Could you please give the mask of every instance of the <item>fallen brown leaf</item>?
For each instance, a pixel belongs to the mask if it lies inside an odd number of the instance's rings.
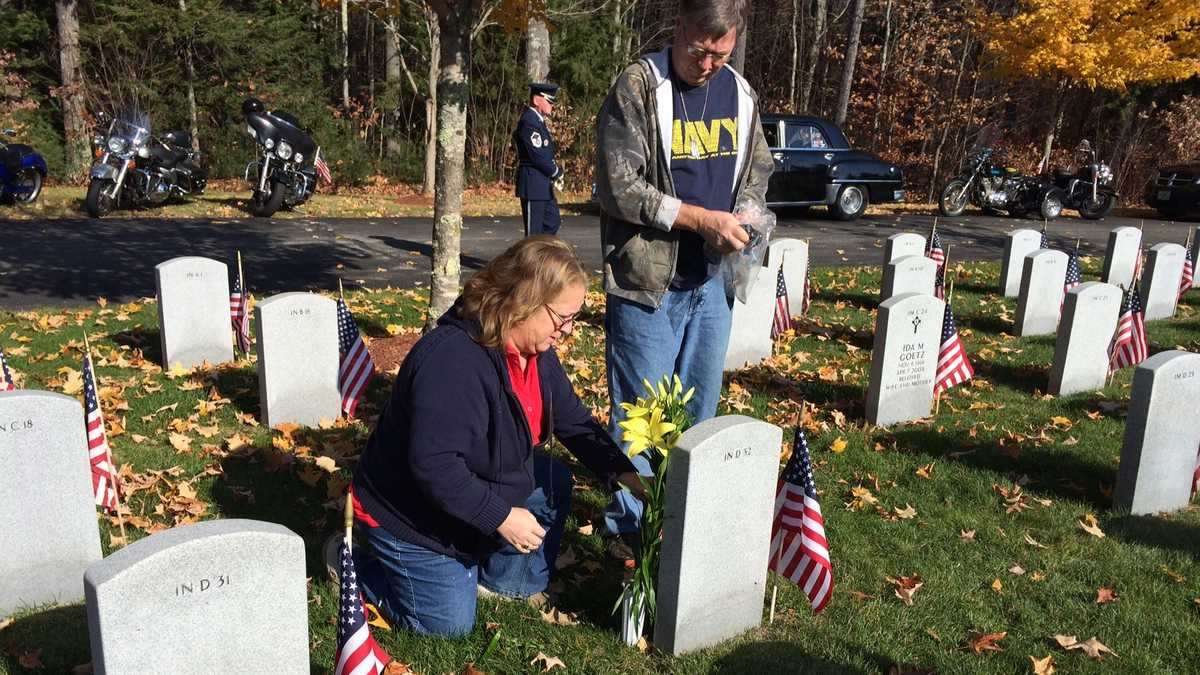
[[[1101,587],[1097,589],[1097,597],[1095,601],[1096,604],[1107,604],[1115,602],[1119,599],[1117,595],[1113,589],[1105,587]]]
[[[1019,565],[1015,564],[1007,570],[1016,576],[1020,576],[1026,574],[1026,570]]]
[[[1034,675],[1053,675],[1055,671],[1053,655],[1049,654],[1042,659],[1038,659],[1029,655],[1031,661]]]
[[[864,601],[876,599],[878,597],[856,590],[851,590],[850,595],[856,600],[861,602]]]
[[[976,530],[967,530],[963,529],[965,530],[960,530],[960,539],[964,541],[971,542],[975,541]]]
[[[895,595],[907,606],[913,606],[915,593],[921,589],[923,582],[918,574],[910,577],[902,577],[896,578],[890,577],[886,577],[887,581],[895,587]]]
[[[934,468],[934,463],[930,463],[930,464],[920,467],[915,471],[915,475],[927,479],[931,479]]]
[[[1035,540],[1032,536],[1025,532],[1024,537],[1024,541],[1028,544],[1037,548],[1047,548],[1047,546]]]
[[[397,660],[393,660],[385,667],[383,675],[416,675],[416,671],[413,671],[408,665]]]
[[[41,669],[45,667],[40,658],[41,650],[39,647],[38,649],[28,650],[23,651],[18,658],[20,665],[28,669]]]
[[[567,669],[565,663],[557,657],[548,656],[541,652],[539,652],[530,663],[530,665],[538,665],[542,666],[541,672],[548,672],[555,668]]]
[[[564,612],[555,607],[551,607],[549,610],[541,611],[540,614],[543,621],[555,625],[575,625],[579,622],[574,614],[568,612]]]
[[[1083,642],[1079,642],[1075,636],[1054,635],[1053,638],[1061,647],[1067,650],[1081,650],[1090,657],[1096,659],[1100,659],[1106,654],[1112,654],[1114,657],[1119,655],[1093,637]]]
[[[913,519],[917,514],[916,509],[910,505],[906,503],[906,507],[902,509],[894,507],[894,511],[896,516],[901,519]]]
[[[992,590],[998,594],[1001,594],[1003,589],[1003,585],[1000,579],[996,578],[991,585]]]
[[[1089,534],[1098,538],[1104,538],[1105,534],[1099,527],[1095,516],[1089,513],[1084,516],[1081,520],[1077,521],[1077,523],[1081,529]]]
[[[1185,576],[1168,568],[1168,567],[1164,565],[1160,568],[1166,575],[1176,583],[1183,583],[1187,580]]]
[[[1006,637],[1007,633],[1006,631],[986,633],[973,632],[968,637],[968,644],[975,653],[980,654],[986,651],[1004,651],[997,643]]]

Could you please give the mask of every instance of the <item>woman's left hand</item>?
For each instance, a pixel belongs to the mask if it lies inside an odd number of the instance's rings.
[[[654,479],[651,477],[645,477],[633,472],[626,472],[619,475],[617,479],[618,483],[625,487],[638,499],[643,502],[647,500],[646,487],[648,482]]]

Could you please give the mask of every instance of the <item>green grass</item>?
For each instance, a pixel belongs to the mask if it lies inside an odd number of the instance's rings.
[[[996,297],[997,265],[969,264],[957,268],[954,308],[978,378],[947,393],[938,418],[883,430],[862,422],[879,277],[878,268],[815,269],[815,305],[794,339],[777,343],[775,358],[729,377],[720,412],[750,414],[789,428],[800,418],[808,431],[835,569],[836,591],[826,612],[813,618],[799,589],[782,582],[775,622],[710,650],[678,658],[622,647],[610,610],[621,586],[622,564],[605,556],[598,530],[606,497],[582,469],[564,546],[578,561],[562,570],[559,608],[579,614],[576,626],[552,626],[524,604],[481,602],[475,633],[457,642],[377,629],[374,634],[391,654],[422,673],[461,672],[467,662],[492,673],[536,672],[530,664],[539,651],[562,659],[573,673],[884,672],[894,663],[937,669],[941,672],[1030,672],[1030,658],[1052,654],[1060,672],[1194,673],[1200,614],[1200,511],[1194,508],[1163,517],[1131,517],[1110,510],[1133,370],[1127,369],[1102,391],[1063,397],[1044,396],[1054,339],[1011,337],[1015,301]],[[67,312],[0,313],[0,340],[27,387],[60,390],[79,366],[78,344],[85,329],[96,351],[107,414],[125,428],[111,439],[116,460],[134,473],[125,483],[151,481],[151,471],[174,470],[128,498],[142,528],[130,528],[130,539],[195,518],[242,517],[281,522],[304,537],[309,551],[311,644],[313,672],[326,672],[333,659],[336,591],[326,579],[317,549],[339,521],[337,499],[370,429],[362,422],[284,434],[247,423],[258,415],[254,366],[247,361],[174,378],[152,365],[159,351],[154,307],[150,302],[124,307],[90,307]],[[0,632],[0,672],[27,673],[18,660],[35,650],[48,672],[62,672],[89,661],[85,611],[77,606],[23,614]],[[603,367],[602,294],[594,293],[563,355],[577,388],[600,415],[607,414]],[[353,295],[350,303],[367,335],[384,337],[387,325],[419,326],[424,295],[388,290]],[[1200,348],[1200,295],[1191,295],[1173,320],[1148,325],[1151,350]],[[1120,656],[1097,661],[1052,645],[1055,633],[1097,638]],[[916,575],[924,582],[910,607],[898,600],[888,579]],[[379,376],[360,412],[368,418],[379,411],[391,381]],[[973,653],[969,635],[1005,631],[999,652]],[[169,424],[193,440],[185,452],[171,446]],[[1088,535],[1078,524],[1088,514],[1094,514],[1105,538]],[[1120,600],[1106,605],[1094,602],[1100,586],[1114,589]],[[115,526],[101,519],[105,552],[113,551]],[[1020,484],[1019,508],[1008,512],[1001,489],[1011,492]],[[335,474],[315,466],[321,455],[335,459]],[[196,408],[204,399],[230,399],[214,410]],[[181,480],[197,490],[194,503],[177,487]],[[1084,274],[1094,279],[1099,263],[1087,259]],[[864,487],[877,503],[854,502]],[[901,519],[896,512],[912,506],[916,516]]]

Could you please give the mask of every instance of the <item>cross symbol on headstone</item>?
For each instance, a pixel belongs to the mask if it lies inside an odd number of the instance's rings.
[[[918,331],[919,326],[922,322],[921,316],[915,316],[912,321],[914,328],[914,336]]]

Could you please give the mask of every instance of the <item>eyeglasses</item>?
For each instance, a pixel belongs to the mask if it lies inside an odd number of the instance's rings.
[[[710,51],[688,43],[685,47],[687,54],[696,60],[702,62],[707,58],[711,58],[714,65],[722,65],[731,58],[733,52],[723,53]]]
[[[543,305],[551,317],[555,331],[562,332],[569,332],[570,329],[566,326],[572,326],[579,312],[564,316],[558,313],[547,304]]]

